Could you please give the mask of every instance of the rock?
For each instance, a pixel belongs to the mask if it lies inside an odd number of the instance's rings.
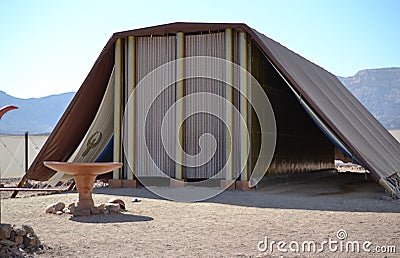
[[[63,213],[63,211],[56,211],[56,215],[62,215]]]
[[[25,236],[27,233],[24,228],[23,228],[19,226],[15,226],[14,225],[13,230],[16,234],[18,236]]]
[[[98,208],[94,207],[90,208],[91,215],[92,214],[99,214],[100,213]]]
[[[73,212],[73,216],[90,216],[90,209],[78,209],[80,210],[76,210]]]
[[[45,212],[46,214],[51,213],[55,213],[55,209],[54,205],[50,205],[46,207]]]
[[[67,208],[65,208],[64,207],[63,212],[68,214],[72,214],[71,210]]]
[[[125,210],[125,206],[126,208],[124,201],[122,199],[118,198],[112,198],[107,202],[110,203],[119,204],[120,208],[120,209]]]
[[[6,239],[1,239],[0,242],[0,246],[16,246],[17,244],[16,242]]]
[[[70,208],[69,206],[70,213],[74,214],[73,213],[75,212],[76,208],[75,206],[71,206]]]
[[[37,236],[29,233],[24,237],[24,241],[23,243],[27,248],[34,247],[37,245],[37,240],[38,240]]]
[[[101,209],[99,210],[100,214],[109,214],[109,211],[106,209]]]
[[[13,248],[9,248],[10,254],[9,253],[10,257],[24,257],[18,247],[11,247]]]
[[[0,226],[0,239],[4,239],[9,238],[11,234],[12,228],[11,224],[7,224],[1,223]]]
[[[33,236],[34,232],[34,231],[32,227],[28,225],[22,225],[22,228],[25,230],[27,234],[32,234]]]
[[[14,243],[15,241],[18,245],[23,244],[24,240],[23,236],[18,236],[18,234],[15,238]]]
[[[96,208],[100,209],[98,210],[105,209],[105,203],[102,203],[96,206]]]
[[[65,204],[61,202],[56,202],[58,203],[54,203],[46,207],[45,212],[46,213],[54,213],[54,215],[57,211],[61,211],[65,208]]]
[[[118,204],[113,203],[109,203],[105,205],[105,207],[110,213],[114,212],[112,213],[118,213],[120,210],[120,205]]]
[[[76,205],[74,201],[72,204],[71,202],[68,206],[68,208],[75,207],[76,207]]]
[[[65,208],[65,204],[61,202],[57,202],[59,203],[56,203],[54,207],[55,209],[55,211],[61,211]]]
[[[12,230],[9,238],[8,239],[12,241],[16,240],[15,239],[15,235],[16,236],[15,232]]]

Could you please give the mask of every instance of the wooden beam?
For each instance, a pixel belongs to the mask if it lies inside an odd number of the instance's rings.
[[[248,85],[248,81],[249,79],[245,71],[241,71],[239,77],[240,75],[240,82],[239,86],[241,90],[245,96],[240,95],[240,112],[245,121],[245,122],[249,129],[248,118],[248,106],[246,97],[249,98]],[[247,50],[247,36],[246,32],[239,32],[239,65],[246,70],[248,69],[247,62],[248,57]],[[241,127],[239,128],[240,132],[240,150],[241,150],[239,155],[247,155],[248,151],[248,138],[246,134],[246,128]],[[248,164],[245,160],[246,164],[240,164],[240,168],[245,165],[242,175],[241,173],[241,180],[245,181],[249,180]]]
[[[178,63],[178,67],[176,67],[176,77],[178,81],[176,83],[176,100],[184,97],[184,81],[179,79],[184,77],[184,63]],[[177,144],[184,144],[183,132],[183,128],[180,128],[180,123],[183,119],[184,113],[184,109],[183,102],[180,102],[180,104],[175,104],[177,105],[176,112],[176,124],[175,126],[176,130],[179,130],[179,135],[177,140]],[[178,146],[175,147],[176,152],[175,171],[175,179],[182,180],[183,178],[183,166],[180,164],[183,164],[183,154]],[[184,33],[179,31],[176,35],[177,42],[176,47],[176,59],[184,58],[185,43],[184,42]]]
[[[124,136],[127,137],[127,146],[124,146],[128,153],[125,153],[129,166],[125,166],[127,173],[127,179],[131,180],[134,179],[134,175],[135,151],[135,104],[136,102],[132,94],[134,90],[136,83],[136,78],[135,45],[135,36],[128,36],[128,56],[127,65],[128,63],[127,72],[128,70],[127,79],[128,97],[129,99],[127,108],[127,114],[125,114],[125,123],[127,123],[127,134]]]
[[[114,66],[115,71],[114,92],[114,139],[113,158],[114,162],[121,162],[122,158],[121,153],[121,119],[122,111],[121,112],[122,97],[122,43],[120,38],[115,41],[115,68]],[[113,179],[120,179],[121,173],[121,169],[117,169],[113,171]]]
[[[227,84],[225,88],[225,96],[226,100],[230,101],[232,103],[225,105],[226,125],[231,131],[229,135],[229,129],[226,130],[226,174],[225,176],[226,180],[233,180],[233,157],[230,158],[230,162],[228,161],[230,155],[233,155],[233,134],[233,123],[232,119],[233,93],[232,84],[233,86],[233,65],[227,61],[226,68],[226,80]],[[233,62],[233,33],[231,28],[227,28],[225,31],[225,52],[226,50],[225,59],[228,61]]]

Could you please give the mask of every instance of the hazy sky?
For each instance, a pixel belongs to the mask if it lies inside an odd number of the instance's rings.
[[[360,69],[400,66],[400,1],[394,0],[341,0],[255,1],[220,1],[216,0],[180,1],[101,1],[97,0],[67,1],[40,0],[34,1],[8,0],[0,0],[0,29],[1,35],[0,60],[0,89],[11,95],[22,98],[37,97],[78,90],[107,41],[114,32],[179,21],[220,22],[241,22],[245,23],[333,73],[342,76],[352,76]]]

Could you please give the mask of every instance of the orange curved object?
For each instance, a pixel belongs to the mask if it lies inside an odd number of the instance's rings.
[[[2,107],[0,110],[0,120],[4,114],[11,110],[18,109],[18,107],[16,106],[10,105],[9,105]]]
[[[74,177],[78,192],[78,198],[76,204],[76,212],[73,213],[74,216],[87,216],[95,213],[96,208],[94,204],[92,196],[92,192],[93,184],[95,180],[97,175],[103,174],[118,168],[122,167],[123,163],[113,162],[83,163],[63,162],[45,161],[42,163],[47,167],[52,169],[58,171],[74,176]],[[86,210],[86,213],[79,212],[79,210]]]

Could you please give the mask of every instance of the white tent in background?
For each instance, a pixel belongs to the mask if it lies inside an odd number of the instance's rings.
[[[11,178],[21,178],[25,173],[25,135],[0,135],[0,179]],[[28,143],[28,165],[30,165],[36,157],[42,147],[46,141],[49,135],[33,135],[29,136]]]

